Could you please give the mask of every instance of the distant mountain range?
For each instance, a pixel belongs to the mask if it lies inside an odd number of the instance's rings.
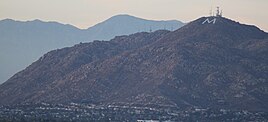
[[[268,108],[268,38],[268,34],[254,26],[245,25],[222,17],[202,17],[192,22],[173,32],[163,30],[150,33],[146,32],[138,33],[127,36],[120,36],[108,41],[96,41],[89,43],[78,44],[74,46],[52,51],[46,54],[24,70],[18,73],[0,86],[0,105],[8,105],[28,103],[68,103],[75,102],[104,104],[109,105],[121,105],[158,106],[170,106],[177,107],[181,109],[198,108],[240,111],[244,110],[251,111],[263,111],[267,112]]]
[[[110,40],[116,36],[123,35],[127,35],[138,32],[149,31],[153,31],[161,29],[174,30],[184,25],[182,22],[174,20],[170,21],[157,21],[147,20],[127,15],[118,15],[87,29],[80,29],[75,27],[71,25],[66,25],[56,22],[44,22],[40,20],[28,21],[25,22],[8,19],[2,20],[0,22],[0,84],[20,70],[24,69],[27,66],[38,59],[42,55],[51,50],[57,49],[69,46],[72,46],[81,42],[91,42],[94,40]]]

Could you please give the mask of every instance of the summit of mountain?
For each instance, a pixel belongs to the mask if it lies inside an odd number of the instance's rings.
[[[132,34],[138,32],[147,32],[159,30],[170,30],[172,31],[177,29],[183,26],[185,24],[181,22],[176,20],[166,20],[164,21],[148,20],[124,14],[121,15],[117,15],[110,18],[92,27],[88,28],[87,32],[91,33],[92,38],[99,40],[108,40],[114,37],[114,35],[125,35]]]

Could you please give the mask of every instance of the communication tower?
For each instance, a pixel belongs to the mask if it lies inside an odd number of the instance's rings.
[[[215,7],[217,8],[216,11],[216,15],[214,16],[218,17],[222,17],[222,9],[221,11],[219,6]]]
[[[211,2],[211,7],[209,11],[209,15],[211,16],[218,17],[222,17],[222,9],[220,9],[219,5],[220,4],[213,0]],[[216,10],[213,10],[214,6],[215,8],[214,4],[219,4],[216,6]],[[215,2],[217,3],[214,3]]]

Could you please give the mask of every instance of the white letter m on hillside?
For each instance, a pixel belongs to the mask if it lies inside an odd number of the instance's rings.
[[[215,24],[216,22],[216,18],[215,18],[211,20],[210,21],[208,17],[202,24],[207,24],[205,23],[211,24],[209,23]]]

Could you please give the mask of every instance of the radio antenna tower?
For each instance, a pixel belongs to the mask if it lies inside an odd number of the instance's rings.
[[[209,15],[212,16],[214,16],[213,9],[213,1],[215,0],[211,0],[211,6],[209,11]]]
[[[210,16],[222,17],[222,9],[221,11],[219,6],[216,7],[216,11],[213,10],[214,6],[214,0],[212,0],[211,3],[211,7],[209,13]]]
[[[222,9],[221,11],[219,6],[217,6],[216,13],[216,17],[222,17]]]
[[[209,14],[210,16],[214,16],[212,14],[212,9],[211,7]]]

